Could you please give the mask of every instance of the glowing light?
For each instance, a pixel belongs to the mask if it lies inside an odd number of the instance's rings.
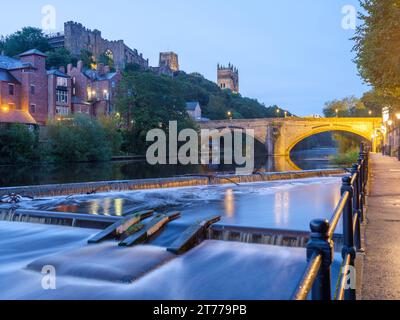
[[[397,113],[396,116],[397,119],[400,120],[400,113]]]
[[[228,217],[231,218],[234,216],[235,212],[235,200],[234,193],[232,189],[229,189],[226,191],[224,203],[225,207],[225,210]]]
[[[3,105],[1,109],[2,109],[3,112],[8,112],[10,108],[8,107],[10,106],[4,105]]]
[[[392,126],[393,125],[393,121],[391,120],[389,120],[388,123],[389,126]]]
[[[115,208],[115,212],[116,216],[122,216],[123,214],[123,203],[124,203],[123,199],[115,199],[115,203],[114,204]]]
[[[96,200],[91,203],[89,211],[90,211],[90,214],[94,215],[98,215],[99,207],[99,202]]]
[[[111,203],[111,199],[110,198],[106,198],[105,200],[104,198],[104,215],[109,216],[110,214]]]

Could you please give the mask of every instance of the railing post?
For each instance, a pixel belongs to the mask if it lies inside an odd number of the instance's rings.
[[[352,224],[354,216],[356,220],[356,224],[354,232],[354,239],[355,245],[357,250],[361,250],[361,223],[363,215],[361,209],[361,187],[360,178],[362,174],[360,170],[359,171],[360,165],[354,164],[351,171],[352,177],[347,177],[343,178],[342,193],[343,195],[343,190],[350,191],[347,189],[351,189],[352,201],[352,213],[353,211]],[[354,185],[350,185],[352,178],[356,174],[356,178],[354,182]],[[353,223],[352,226],[353,229]],[[352,233],[353,235],[353,230]]]
[[[351,177],[344,177],[342,186],[341,191],[342,196],[347,192],[349,192],[349,197],[347,202],[344,208],[343,217],[343,229],[344,243],[342,251],[343,260],[346,260],[347,256],[350,255],[350,265],[354,270],[356,254],[356,250],[354,246],[359,241],[358,234],[354,238],[353,227],[353,204],[356,197],[356,193],[351,185]],[[355,289],[350,287],[345,292],[345,300],[356,300],[356,293]],[[353,172],[355,169],[357,173],[357,167],[353,166]],[[355,232],[359,232],[360,228]],[[342,276],[346,277],[349,275],[344,275]]]
[[[360,158],[358,161],[358,166],[360,167],[359,178],[358,180],[357,178],[359,189],[359,206],[358,210],[359,209],[361,213],[361,220],[364,221],[364,213],[365,193],[365,187],[364,178],[365,174],[364,167],[364,156],[360,156]]]
[[[311,231],[311,238],[307,245],[307,256],[309,263],[315,254],[321,254],[322,258],[322,264],[312,289],[312,300],[322,300],[327,301],[332,300],[331,279],[331,267],[334,257],[334,246],[333,241],[330,240],[328,234],[330,226],[328,220],[315,220],[310,223]]]

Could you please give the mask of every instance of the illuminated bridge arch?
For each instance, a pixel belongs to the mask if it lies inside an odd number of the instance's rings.
[[[286,151],[285,150],[285,154],[290,155],[291,152],[296,146],[298,144],[304,140],[315,135],[328,132],[342,132],[351,133],[363,138],[368,141],[371,141],[373,132],[365,132],[353,129],[354,128],[349,127],[345,128],[341,126],[322,126],[324,127],[320,127],[316,128],[297,137],[289,144]]]
[[[243,130],[250,129],[254,130],[255,139],[259,141],[263,144],[268,155],[275,156],[289,156],[292,149],[301,141],[309,137],[320,133],[329,132],[335,132],[335,131],[352,133],[362,137],[370,142],[375,133],[382,125],[382,118],[295,118],[277,119],[236,120],[230,120],[199,122],[202,129],[216,130],[231,129],[231,130],[238,129]]]

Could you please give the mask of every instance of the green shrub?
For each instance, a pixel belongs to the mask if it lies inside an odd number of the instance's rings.
[[[18,124],[2,124],[0,127],[0,164],[11,164],[25,162],[31,162],[37,160],[39,155],[38,148],[38,138],[36,133],[28,128],[26,125]]]
[[[110,160],[112,156],[113,143],[107,136],[107,131],[100,122],[81,115],[67,121],[55,121],[50,123],[48,127],[49,143],[49,150],[50,156],[54,161],[71,162],[102,161]]]
[[[345,153],[340,153],[330,158],[331,162],[338,165],[346,165],[350,166],[358,161],[359,157],[359,151],[357,150],[352,150]]]

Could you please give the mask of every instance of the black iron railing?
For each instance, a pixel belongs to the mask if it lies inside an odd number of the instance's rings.
[[[342,250],[343,262],[341,273],[337,282],[338,284],[334,296],[334,300],[355,300],[356,296],[355,277],[354,278],[356,253],[361,251],[361,223],[364,222],[364,208],[368,176],[369,152],[362,143],[358,163],[353,165],[351,170],[351,174],[342,179],[341,198],[336,208],[330,221],[326,220],[315,220],[311,222],[311,233],[310,240],[307,245],[307,255],[308,267],[293,297],[294,300],[307,300],[310,294],[312,300],[332,300],[332,284],[331,268],[334,258],[334,247],[333,236],[340,220],[343,219],[343,248]]]

